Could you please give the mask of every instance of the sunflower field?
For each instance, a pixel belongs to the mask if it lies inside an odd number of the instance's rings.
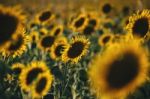
[[[150,99],[150,4],[149,0],[0,0],[0,79],[0,99]]]

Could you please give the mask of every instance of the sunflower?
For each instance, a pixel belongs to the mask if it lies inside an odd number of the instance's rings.
[[[99,15],[95,12],[91,12],[87,13],[87,15],[89,19],[88,21],[88,25],[92,25],[90,26],[94,27],[94,29],[98,29],[99,28],[100,18],[99,20]]]
[[[37,98],[35,99],[40,98],[46,95],[50,89],[52,85],[53,80],[53,76],[52,76],[51,72],[45,72],[47,73],[40,74],[37,79],[35,83],[34,84],[32,90],[33,88],[32,92],[32,96],[34,99]]]
[[[21,63],[16,63],[12,64],[12,67],[11,68],[16,75],[17,73],[17,75],[21,73],[25,66]]]
[[[48,51],[54,43],[55,41],[55,37],[48,34],[46,35],[44,35],[41,39],[38,44],[39,48],[42,50]]]
[[[39,74],[49,71],[49,70],[45,62],[39,61],[38,62],[35,61],[31,62],[31,63],[27,65],[27,67],[23,69],[19,77],[21,89],[25,90],[27,92],[31,91],[31,87],[33,84],[33,83],[37,78]]]
[[[1,50],[3,56],[6,57],[10,57],[8,56],[15,58],[17,56],[21,56],[27,49],[27,44],[29,40],[28,36],[25,34],[25,32],[21,34],[18,34],[16,38],[12,40],[11,41],[7,48],[3,48],[2,51]]]
[[[77,63],[81,58],[83,56],[87,54],[90,43],[88,39],[85,38],[85,36],[76,36],[72,38],[71,43],[70,45],[66,46],[66,47],[62,54],[62,61],[67,62],[67,61],[71,61],[71,63]]]
[[[52,12],[51,10],[47,9],[43,11],[42,11],[38,14],[36,15],[35,22],[39,24],[44,25],[49,24],[55,17],[55,16]]]
[[[62,54],[62,53],[67,45],[68,45],[68,43],[65,37],[59,37],[52,46],[51,49],[51,50],[50,54],[52,59],[57,60],[61,58]]]
[[[33,30],[33,31],[30,32],[29,37],[31,48],[36,48],[37,44],[37,43],[39,40],[39,35],[38,31]]]
[[[51,34],[51,35],[55,36],[59,36],[62,35],[63,31],[63,25],[57,25],[52,29]]]
[[[129,21],[126,27],[126,28],[129,33],[128,33],[131,37],[136,38],[141,38],[143,40],[149,35],[150,25],[150,11],[148,10],[142,10],[144,11],[139,11],[135,14],[133,14],[133,15],[129,17]]]
[[[112,12],[113,7],[112,3],[108,2],[106,2],[101,5],[101,10],[102,14],[106,15]]]
[[[146,81],[148,72],[148,66],[149,64],[148,59],[147,55],[148,56],[147,50],[142,47],[139,43],[133,40],[129,41],[124,41],[112,44],[101,54],[98,54],[92,62],[90,63],[88,73],[90,81],[91,86],[91,90],[96,94],[98,98],[105,99],[118,99],[123,98],[123,99],[128,95],[133,92]]]
[[[73,31],[77,31],[77,32],[82,30],[88,23],[88,19],[86,14],[85,13],[81,13],[81,14],[77,16],[77,18],[73,20],[72,24],[70,26]]]
[[[114,36],[112,33],[104,33],[104,34],[100,36],[98,40],[98,44],[101,46],[104,46],[108,44],[111,44]]]
[[[22,10],[19,10],[18,6],[12,7],[5,7],[1,5],[0,6],[0,27],[1,27],[0,31],[1,35],[0,40],[0,47],[5,48],[5,46],[7,46],[9,42],[10,44],[9,40],[16,37],[16,35],[24,31],[24,25],[23,25],[25,22],[26,16],[21,13],[23,13]]]
[[[39,30],[39,34],[41,35],[45,35],[49,33],[47,32],[49,32],[47,28],[43,27]]]
[[[39,35],[38,31],[31,31],[29,36],[30,38],[30,42],[32,43],[33,42],[37,42],[39,39]]]
[[[82,32],[84,35],[89,35],[93,34],[94,31],[95,33],[95,30],[93,26],[89,25],[88,25],[86,26],[85,26]]]

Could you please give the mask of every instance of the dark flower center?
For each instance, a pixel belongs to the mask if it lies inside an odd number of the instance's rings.
[[[31,70],[30,70],[27,75],[26,82],[27,85],[29,85],[34,81],[32,80],[36,79],[40,72],[41,73],[44,71],[40,68],[35,68]]]
[[[17,28],[18,24],[18,19],[14,16],[9,15],[0,13],[0,29],[1,27],[0,32],[1,36],[0,37],[0,44],[2,44],[6,42],[7,40],[11,39],[12,36],[15,32]]]
[[[84,23],[85,19],[86,18],[82,17],[80,19],[75,22],[75,27],[77,28],[81,27]]]
[[[93,27],[96,26],[97,22],[95,19],[90,19],[89,22],[89,24],[93,26]]]
[[[59,58],[62,54],[63,49],[64,51],[64,45],[60,45],[58,46],[57,46],[55,50],[55,53]]]
[[[104,5],[102,9],[103,12],[106,13],[106,14],[110,12],[112,8],[111,5],[107,3],[107,4]]]
[[[85,46],[83,42],[78,41],[78,42],[73,43],[69,49],[68,53],[68,57],[71,58],[75,58],[79,56],[83,51],[84,50],[84,46]]]
[[[84,34],[89,35],[93,32],[94,32],[94,27],[93,27],[89,25],[85,27],[83,31]]]
[[[139,71],[139,62],[138,62],[139,60],[137,56],[130,52],[126,52],[128,53],[124,53],[123,57],[119,58],[121,59],[115,60],[110,64],[110,66],[107,77],[106,79],[110,87],[114,89],[119,89],[124,87],[129,84],[132,80],[134,80],[137,75]]]
[[[52,36],[47,36],[43,38],[41,42],[41,45],[44,47],[51,47],[54,42],[55,38]]]
[[[140,37],[144,37],[148,31],[149,29],[149,22],[147,18],[141,18],[137,20],[134,24],[134,25],[132,29],[134,34],[140,36]]]
[[[50,11],[45,11],[47,12],[43,12],[41,16],[39,18],[40,21],[44,21],[48,20],[51,16],[52,15]]]
[[[102,42],[105,44],[109,41],[111,37],[109,36],[107,36],[103,38]]]
[[[47,79],[44,77],[42,78],[38,81],[38,82],[36,86],[36,92],[40,94],[41,92],[42,94],[42,92],[45,88],[47,83]]]
[[[57,28],[54,34],[54,36],[60,35],[58,34],[62,31],[61,30],[59,27],[58,30]]]

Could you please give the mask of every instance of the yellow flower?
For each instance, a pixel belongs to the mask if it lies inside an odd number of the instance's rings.
[[[52,30],[50,34],[54,36],[59,36],[63,34],[63,25],[56,25]]]
[[[40,13],[36,15],[35,22],[42,25],[46,25],[50,23],[55,17],[55,15],[50,11],[52,10],[46,9],[40,12]]]
[[[83,30],[82,33],[85,35],[92,35],[95,31],[94,27],[90,25],[86,25]]]
[[[78,15],[76,19],[73,20],[72,24],[70,24],[70,28],[75,32],[79,32],[83,30],[83,29],[88,23],[88,19],[86,14],[84,13],[82,13]]]
[[[21,63],[14,63],[11,68],[15,74],[20,74],[24,68],[25,66]]]
[[[32,90],[33,88],[32,92],[32,96],[34,99],[37,98],[35,99],[40,98],[46,95],[49,91],[52,85],[53,79],[53,74],[52,76],[51,72],[45,72],[47,73],[40,74],[37,79],[35,83],[34,84]]]
[[[95,30],[99,28],[100,23],[100,19],[98,13],[96,12],[89,12],[88,14],[87,12],[88,19],[89,17],[88,24],[91,25],[93,27],[94,27]]]
[[[62,54],[64,50],[68,44],[68,43],[65,37],[58,37],[58,39],[56,39],[55,43],[52,45],[50,53],[52,59],[57,60],[61,59]]]
[[[124,41],[116,43],[111,44],[107,49],[100,54],[97,55],[94,60],[90,63],[88,73],[90,81],[92,93],[93,91],[97,96],[99,99],[101,96],[101,99],[124,99],[125,97],[133,92],[146,81],[148,73],[149,64],[147,54],[148,56],[147,50],[142,47],[139,43],[133,40],[129,40],[131,41]]]
[[[31,31],[29,35],[30,39],[29,39],[31,43],[33,42],[37,42],[39,39],[39,35],[38,31]]]
[[[85,36],[76,36],[72,38],[72,41],[70,45],[66,46],[66,47],[62,54],[62,61],[67,62],[67,61],[71,61],[71,63],[77,63],[81,58],[83,56],[87,54],[90,43],[88,39],[85,38]]]
[[[104,34],[100,36],[98,40],[98,44],[101,46],[105,46],[112,43],[112,41],[114,37],[115,36],[111,33],[104,33]]]
[[[100,7],[101,11],[100,9],[102,15],[107,15],[111,13],[113,8],[113,7],[112,3],[108,2],[103,1],[105,2],[102,3],[101,1]]]
[[[23,13],[22,10],[20,10],[18,6],[10,7],[5,7],[1,5],[0,6],[0,28],[1,26],[0,33],[1,34],[0,41],[0,47],[4,48],[8,46],[10,42],[10,40],[15,38],[17,34],[22,33],[24,30],[24,25],[23,25],[25,22],[26,16],[21,13]]]
[[[148,10],[142,10],[144,11],[139,11],[135,14],[133,14],[133,15],[129,17],[129,21],[126,27],[127,32],[128,30],[128,35],[132,37],[130,38],[141,38],[139,39],[144,40],[148,35],[149,37],[150,23],[150,11]]]
[[[46,35],[44,35],[39,42],[38,45],[39,48],[44,51],[48,51],[54,43],[55,41],[55,37],[48,34]]]
[[[28,36],[24,33],[20,34],[18,34],[16,38],[13,40],[9,40],[11,41],[7,48],[3,48],[1,51],[3,56],[6,57],[11,57],[15,58],[17,56],[21,56],[27,49],[27,44],[29,40]]]
[[[49,71],[49,69],[46,64],[45,62],[41,61],[34,61],[32,62],[31,63],[27,65],[28,66],[24,68],[19,76],[20,83],[21,89],[27,91],[27,92],[31,91],[31,87],[32,87],[34,80],[35,82],[39,74]]]
[[[47,32],[49,32],[47,28],[43,27],[39,30],[39,34],[41,35],[45,35],[49,33]]]

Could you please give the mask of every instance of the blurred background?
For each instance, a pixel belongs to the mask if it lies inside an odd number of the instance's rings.
[[[0,4],[7,5],[14,5],[19,4],[17,5],[22,5],[23,7],[24,8],[32,13],[36,12],[37,11],[46,7],[50,7],[56,12],[60,13],[60,12],[65,14],[65,16],[72,11],[76,11],[85,9],[88,10],[100,10],[102,5],[103,5],[103,3],[107,2],[111,4],[111,5],[115,7],[116,11],[120,11],[122,8],[126,6],[133,10],[142,9],[146,8],[149,9],[150,9],[150,4],[149,0],[0,0]]]

